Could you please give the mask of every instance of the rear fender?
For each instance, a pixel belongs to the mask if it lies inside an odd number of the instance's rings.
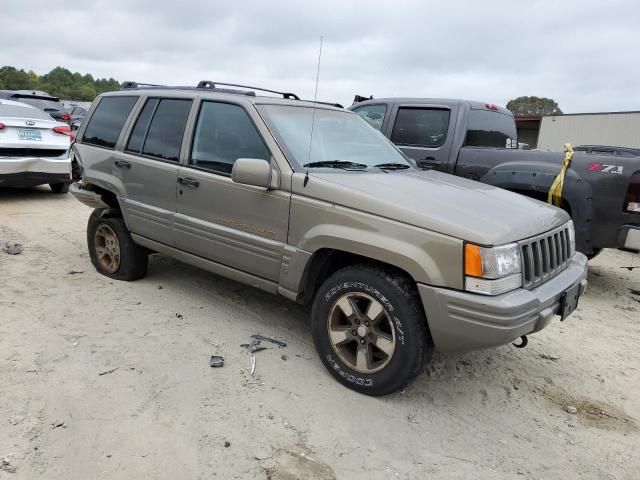
[[[547,162],[516,161],[501,164],[496,166],[479,179],[481,182],[545,201],[549,190],[560,169],[560,164],[551,164]],[[570,168],[566,173],[562,197],[572,218],[576,232],[576,249],[586,254],[593,254],[593,248],[591,243],[593,210],[592,205],[592,192],[591,185],[582,179],[575,170]]]

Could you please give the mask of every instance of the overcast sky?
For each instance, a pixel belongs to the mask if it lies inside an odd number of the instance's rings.
[[[640,110],[640,2],[636,0],[526,0],[410,1],[280,0],[264,1],[166,0],[144,1],[126,0],[55,2],[48,0],[2,0],[0,11],[0,63],[43,74],[57,65],[94,76],[168,84],[194,84],[203,79],[241,83],[295,92],[306,98],[313,98],[320,36],[324,36],[318,99],[350,104],[355,93],[376,96],[457,97],[503,104],[520,94],[553,97],[565,112]]]

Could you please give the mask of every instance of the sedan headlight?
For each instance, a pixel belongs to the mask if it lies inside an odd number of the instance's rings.
[[[471,292],[489,295],[498,295],[522,286],[521,263],[520,249],[516,243],[493,247],[482,247],[469,243],[465,243],[465,289]]]

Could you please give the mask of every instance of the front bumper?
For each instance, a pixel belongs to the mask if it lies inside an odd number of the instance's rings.
[[[507,344],[524,335],[536,332],[546,327],[555,315],[559,314],[562,293],[579,283],[581,296],[587,287],[587,258],[582,254],[577,252],[564,271],[536,288],[531,290],[519,289],[494,297],[418,284],[419,293],[424,306],[431,334],[436,348],[444,352],[462,352],[487,348]]]
[[[16,158],[0,157],[0,187],[27,187],[50,183],[59,183],[71,180],[71,162],[69,156],[64,157],[45,158],[33,157],[20,157]]]

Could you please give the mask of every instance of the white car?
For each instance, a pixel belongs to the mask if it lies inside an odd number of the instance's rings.
[[[46,113],[25,103],[0,99],[0,187],[31,187],[48,183],[54,193],[67,193],[71,180],[70,144],[74,137],[69,125],[56,121]]]

